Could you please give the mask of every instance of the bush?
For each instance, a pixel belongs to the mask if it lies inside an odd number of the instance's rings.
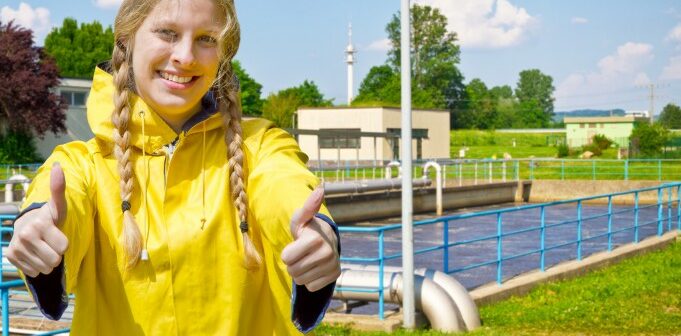
[[[15,164],[40,162],[44,160],[38,155],[36,146],[33,138],[30,134],[22,132],[8,132],[5,134],[0,134],[0,164]]]
[[[559,144],[557,147],[557,156],[558,158],[562,158],[566,157],[570,155],[570,150],[567,144]]]
[[[598,156],[602,155],[602,150],[594,141],[594,143],[582,146],[582,152],[590,151],[591,152],[595,155],[593,156]]]
[[[660,154],[664,145],[668,142],[670,135],[670,131],[662,125],[658,123],[652,125],[646,122],[641,122],[636,124],[629,139],[630,139],[632,150],[632,157],[636,157],[641,156],[650,158]]]
[[[598,134],[593,137],[593,143],[597,145],[601,150],[605,150],[609,148],[613,143],[613,141],[605,136],[605,135]]]

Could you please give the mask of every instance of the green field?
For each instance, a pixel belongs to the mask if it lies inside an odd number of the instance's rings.
[[[517,297],[491,305],[482,307],[480,311],[483,327],[467,335],[476,336],[485,335],[681,335],[681,242],[677,242],[662,250],[626,260],[614,266],[590,273],[585,276],[567,281],[545,284],[533,290],[527,296]],[[347,328],[324,326],[317,331],[318,335],[387,335],[386,333],[353,331]],[[445,335],[427,330],[419,330],[412,332],[402,331],[396,335]]]

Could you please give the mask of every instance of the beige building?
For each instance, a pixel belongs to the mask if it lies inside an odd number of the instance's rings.
[[[46,133],[44,139],[36,139],[36,143],[38,152],[43,158],[47,158],[52,152],[56,146],[72,141],[77,140],[87,141],[94,136],[87,122],[86,109],[87,98],[92,84],[91,80],[67,78],[62,78],[60,85],[57,89],[57,93],[65,99],[69,106],[66,112],[66,133],[60,134],[56,136],[50,132]]]
[[[360,108],[345,107],[333,108],[304,108],[297,111],[297,126],[299,130],[298,141],[302,150],[309,156],[310,160],[318,160],[321,155],[321,161],[350,160],[370,161],[375,159],[383,161],[398,159],[400,151],[401,112],[399,108],[378,107]],[[445,110],[413,110],[412,119],[412,146],[414,159],[450,158],[450,113]],[[308,130],[321,135],[304,134]]]

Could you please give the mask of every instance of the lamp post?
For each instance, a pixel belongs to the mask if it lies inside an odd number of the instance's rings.
[[[403,325],[405,329],[415,329],[414,266],[413,243],[413,206],[412,169],[412,143],[411,95],[411,67],[410,52],[411,46],[410,35],[410,0],[401,0],[401,119],[402,123],[401,130],[402,151],[401,155],[403,172],[402,177],[402,251],[403,257],[402,261],[403,299]]]

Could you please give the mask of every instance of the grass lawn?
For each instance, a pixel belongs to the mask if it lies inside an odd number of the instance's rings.
[[[677,242],[663,250],[626,260],[614,266],[572,280],[546,284],[535,289],[527,296],[517,297],[481,308],[480,312],[484,327],[466,335],[478,336],[483,335],[681,335],[681,242]],[[380,332],[360,332],[344,328],[323,326],[317,330],[317,335],[388,335]],[[419,330],[414,332],[401,331],[395,335],[445,335],[427,330]]]

